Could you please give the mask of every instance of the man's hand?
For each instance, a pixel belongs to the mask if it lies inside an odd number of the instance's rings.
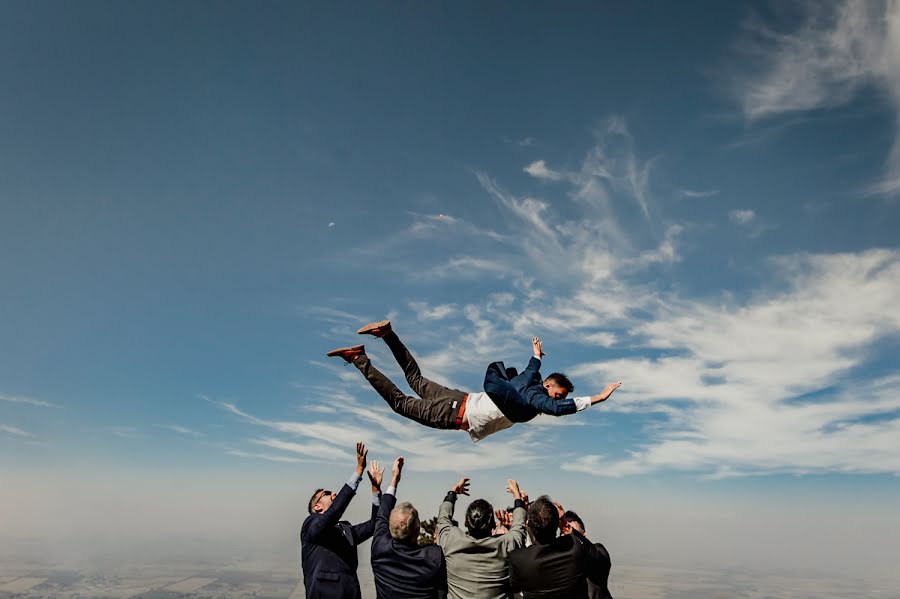
[[[591,397],[591,405],[607,400],[612,394],[612,393],[622,385],[622,382],[616,382],[608,385],[598,394]]]
[[[492,534],[504,534],[509,531],[512,524],[512,513],[505,510],[498,510],[495,511],[495,516],[497,521],[497,525]]]
[[[507,492],[511,493],[514,499],[522,499],[522,494],[519,488],[517,480],[509,479],[507,483]]]
[[[533,350],[533,356],[538,359],[542,359],[542,356],[546,355],[542,350],[542,342],[540,338],[536,336],[532,338]]]
[[[372,488],[372,493],[379,493],[381,490],[381,486],[383,479],[384,469],[376,459],[370,464],[367,472]]]
[[[357,461],[356,476],[362,476],[363,471],[365,470],[367,459],[367,451],[363,442],[356,442],[356,455]]]
[[[401,475],[404,464],[404,458],[401,456],[396,458],[393,464],[392,469],[392,475],[391,486],[396,488],[401,478]]]
[[[469,495],[468,491],[469,489],[469,483],[470,479],[468,477],[464,477],[451,488],[451,491],[458,495]]]
[[[529,504],[530,506],[528,494],[526,492],[522,492],[521,494],[521,498],[524,504],[526,511],[529,509]]]

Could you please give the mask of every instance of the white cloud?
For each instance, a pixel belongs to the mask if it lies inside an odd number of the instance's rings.
[[[31,433],[14,426],[0,423],[0,430],[13,435],[21,437],[32,437],[35,436]]]
[[[318,461],[351,461],[352,457],[350,450],[357,441],[365,441],[371,450],[390,455],[405,455],[411,470],[440,471],[471,471],[499,468],[513,464],[532,463],[543,459],[534,446],[536,432],[525,430],[514,436],[499,434],[475,446],[464,432],[423,429],[422,425],[397,415],[384,405],[383,401],[358,372],[357,379],[367,398],[364,403],[353,399],[343,406],[338,417],[320,421],[277,421],[262,419],[247,413],[230,403],[207,400],[253,425],[270,429],[286,436],[286,438],[268,437],[252,439],[252,443]],[[228,451],[231,455],[263,459],[288,458],[281,461],[292,461],[299,458],[277,454],[259,454],[231,447]],[[453,455],[453,460],[446,460],[447,455]]]
[[[544,160],[537,160],[524,167],[523,171],[536,178],[552,181],[558,181],[567,177],[562,173],[548,169]]]
[[[900,472],[900,384],[900,377],[888,376],[869,382],[851,383],[854,369],[865,366],[870,346],[900,332],[900,315],[894,307],[900,292],[900,251],[874,250],[857,254],[791,256],[773,262],[775,272],[788,281],[791,288],[776,295],[762,293],[744,305],[724,305],[666,297],[655,311],[654,318],[634,326],[631,333],[648,347],[676,353],[658,358],[624,358],[602,363],[586,363],[570,370],[571,375],[590,377],[599,383],[614,376],[626,382],[606,409],[628,412],[660,412],[668,421],[627,459],[585,458],[570,468],[611,476],[669,468],[696,470],[717,476],[777,472]],[[803,395],[833,390],[815,401],[802,400]]]
[[[720,193],[719,190],[699,190],[681,189],[679,193],[682,197],[691,198],[705,198],[717,196]]]
[[[426,302],[412,301],[408,303],[410,307],[416,314],[416,318],[420,321],[424,321],[428,322],[444,320],[459,313],[459,307],[455,304],[447,304],[431,305]]]
[[[900,67],[900,2],[893,0],[878,2],[845,0],[835,3],[807,3],[803,5],[805,16],[802,24],[792,32],[784,33],[754,18],[746,23],[748,34],[738,47],[747,56],[749,68],[732,79],[732,90],[748,120],[755,120],[786,113],[842,106],[855,98],[861,89],[871,86],[881,89],[894,110],[895,134],[893,147],[886,161],[882,179],[871,186],[868,192],[888,195],[900,192]]]
[[[19,403],[39,407],[58,407],[57,405],[46,401],[34,399],[29,397],[0,394],[0,401],[15,403]]]
[[[583,160],[578,170],[560,171],[549,168],[544,160],[538,160],[524,167],[524,171],[538,179],[556,181],[567,181],[573,184],[572,198],[601,210],[609,217],[612,199],[620,194],[637,204],[645,218],[650,219],[650,173],[653,161],[640,162],[634,150],[634,142],[624,119],[620,117],[610,117],[604,126],[595,131],[596,144]]]
[[[165,425],[159,425],[160,427],[182,435],[190,436],[195,437],[202,436],[203,434],[183,426],[172,424]]]
[[[756,215],[754,211],[749,209],[743,209],[741,210],[733,210],[729,212],[729,217],[731,221],[737,224],[749,224],[755,219]]]

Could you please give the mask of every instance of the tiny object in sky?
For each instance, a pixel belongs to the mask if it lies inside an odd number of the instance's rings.
[[[442,213],[441,214],[440,213],[438,217],[439,219],[439,220],[443,221],[445,217],[444,216]]]
[[[335,225],[335,223],[334,222],[330,222],[328,225],[328,227],[334,227]]]

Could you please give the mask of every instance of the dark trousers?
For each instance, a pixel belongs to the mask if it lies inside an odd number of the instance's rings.
[[[456,416],[467,393],[443,386],[423,377],[416,361],[394,332],[390,331],[383,338],[403,371],[410,387],[420,398],[405,395],[386,376],[373,366],[366,355],[357,356],[352,362],[362,373],[373,387],[395,412],[429,427],[441,429],[456,429]]]

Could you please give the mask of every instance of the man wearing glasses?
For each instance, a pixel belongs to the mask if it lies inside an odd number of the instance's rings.
[[[340,519],[355,494],[366,466],[367,451],[363,443],[356,443],[357,468],[338,494],[322,488],[316,490],[310,499],[308,507],[309,515],[303,523],[301,530],[301,560],[307,599],[360,599],[361,591],[356,572],[358,564],[357,546],[372,537],[381,494],[381,485],[384,469],[374,460],[370,466],[368,473],[373,493],[371,519],[356,525]]]

